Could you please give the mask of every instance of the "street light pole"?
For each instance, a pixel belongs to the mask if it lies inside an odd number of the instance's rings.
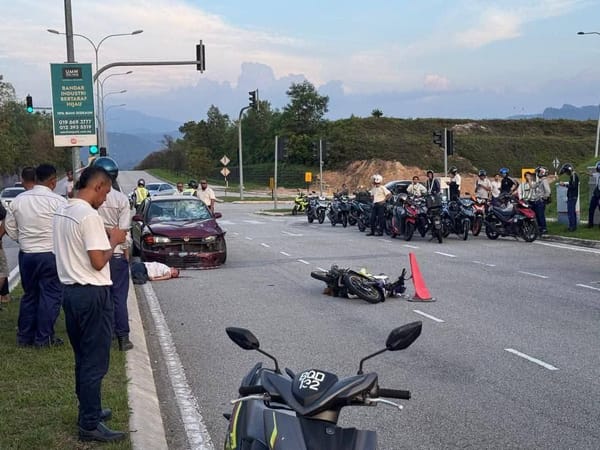
[[[101,95],[97,77],[99,66],[99,59],[98,55],[101,44],[110,37],[127,36],[140,34],[144,31],[140,29],[141,30],[135,30],[129,33],[121,33],[111,34],[103,37],[96,45],[91,39],[84,35],[71,32],[71,36],[76,36],[86,39],[92,46],[95,53],[95,74],[94,78],[96,81],[96,92],[97,106],[96,104],[97,111],[96,116],[101,118],[100,105]],[[103,136],[103,123],[98,123],[97,134],[98,141],[100,141],[100,136]],[[47,29],[47,31],[53,34],[67,34],[53,29]]]
[[[126,72],[124,72],[111,74],[107,76],[102,80],[99,80],[99,90],[101,98],[99,108],[98,117],[102,117],[102,141],[98,146],[106,146],[106,141],[107,135],[106,128],[104,122],[104,116],[105,118],[104,109],[104,82],[109,78],[114,76],[127,75],[134,72],[130,70]]]
[[[241,109],[239,114],[238,125],[238,135],[239,167],[240,189],[240,200],[244,199],[243,173],[242,153],[242,120],[243,112],[252,106],[247,106],[242,108]]]
[[[119,91],[113,91],[103,95],[101,99],[101,103],[102,105],[104,104],[104,100],[107,96],[117,94],[122,94],[127,92],[127,90],[121,90]],[[102,123],[104,124],[105,123],[104,110],[103,105],[102,107],[102,115],[103,113],[102,119]],[[102,135],[103,139],[102,140],[106,145],[105,139],[105,135]],[[106,127],[103,126],[103,133]]]
[[[598,158],[599,153],[600,135],[600,104],[599,107],[599,111],[597,129],[595,148],[595,152],[594,154],[595,158]],[[576,34],[581,35],[586,35],[593,34],[600,35],[600,32],[595,31],[587,32],[580,31]]]
[[[104,106],[102,103],[102,108],[103,120],[105,124],[106,122],[106,113],[112,108],[114,108],[123,107],[127,105],[123,103],[122,104],[116,105],[111,105],[106,108],[106,110],[104,110]],[[108,142],[107,135],[107,128],[105,125],[103,128],[104,135],[102,140],[104,144],[103,146],[106,147],[106,143]]]

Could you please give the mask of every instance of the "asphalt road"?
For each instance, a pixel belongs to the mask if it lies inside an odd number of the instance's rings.
[[[377,371],[381,386],[412,390],[413,397],[402,412],[380,405],[376,408],[346,408],[340,424],[378,430],[380,449],[421,448],[600,448],[600,427],[597,404],[600,393],[598,354],[600,306],[599,250],[544,243],[527,244],[509,239],[489,240],[484,236],[463,242],[451,235],[442,245],[417,237],[412,242],[365,236],[352,227],[308,224],[305,217],[272,217],[255,215],[256,205],[220,204],[221,225],[227,229],[228,259],[224,267],[208,271],[184,271],[181,279],[153,284],[187,379],[216,448],[221,448],[227,424],[221,414],[230,410],[228,400],[234,398],[241,379],[256,361],[266,361],[259,353],[242,351],[227,339],[225,326],[239,326],[251,329],[261,341],[261,347],[278,357],[282,366],[295,370],[318,368],[344,375],[355,374],[360,358],[383,347],[389,330],[407,322],[423,320],[423,333],[413,346],[402,352],[384,354],[368,362],[365,369]],[[334,298],[322,294],[324,284],[310,277],[310,271],[335,264],[397,276],[403,267],[409,267],[409,251],[414,253],[428,288],[437,301],[430,303],[413,303],[394,298],[373,306],[361,300]],[[173,449],[184,445],[172,413],[167,415]],[[165,411],[177,412],[167,399],[163,399]],[[148,332],[153,335],[151,320],[147,320]],[[409,283],[408,294],[415,292]]]

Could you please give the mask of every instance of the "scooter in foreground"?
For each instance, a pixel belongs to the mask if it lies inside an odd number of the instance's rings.
[[[297,374],[286,367],[282,374],[277,359],[260,348],[258,339],[248,329],[229,327],[226,331],[231,340],[244,350],[255,350],[274,361],[274,369],[264,367],[259,361],[243,379],[239,388],[240,397],[230,402],[234,405],[232,413],[223,415],[230,421],[225,441],[225,450],[266,450],[270,449],[293,450],[377,450],[377,432],[336,426],[342,408],[348,406],[375,406],[380,403],[402,410],[402,406],[382,397],[409,400],[410,391],[380,388],[376,372],[363,373],[363,365],[365,361],[386,351],[396,351],[406,349],[421,335],[422,322],[418,321],[394,329],[389,335],[384,348],[361,359],[357,375],[339,379],[336,374],[312,367]]]

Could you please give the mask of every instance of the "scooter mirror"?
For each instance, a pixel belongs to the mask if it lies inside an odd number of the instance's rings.
[[[402,350],[408,347],[420,336],[422,328],[422,321],[417,321],[407,324],[406,324],[393,330],[389,335],[386,342],[386,349],[390,351],[395,351]]]
[[[258,339],[254,336],[252,332],[246,329],[234,327],[227,327],[226,332],[230,339],[240,347],[246,350],[259,350],[259,343]]]

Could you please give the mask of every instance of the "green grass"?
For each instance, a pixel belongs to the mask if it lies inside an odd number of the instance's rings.
[[[29,348],[20,348],[16,346],[16,328],[21,291],[19,287],[11,293],[13,301],[4,305],[0,315],[0,406],[0,449],[87,449],[98,448],[97,443],[84,443],[77,440],[77,402],[74,386],[74,356],[69,344],[62,311],[56,325],[56,335],[66,340],[64,346],[40,350]],[[128,430],[129,413],[127,394],[127,380],[125,370],[125,354],[113,348],[111,352],[111,359],[109,372],[103,382],[103,406],[112,408],[114,418],[108,423],[111,428],[122,430]],[[103,444],[101,448],[116,449],[131,449],[131,442],[127,440],[119,443]]]

